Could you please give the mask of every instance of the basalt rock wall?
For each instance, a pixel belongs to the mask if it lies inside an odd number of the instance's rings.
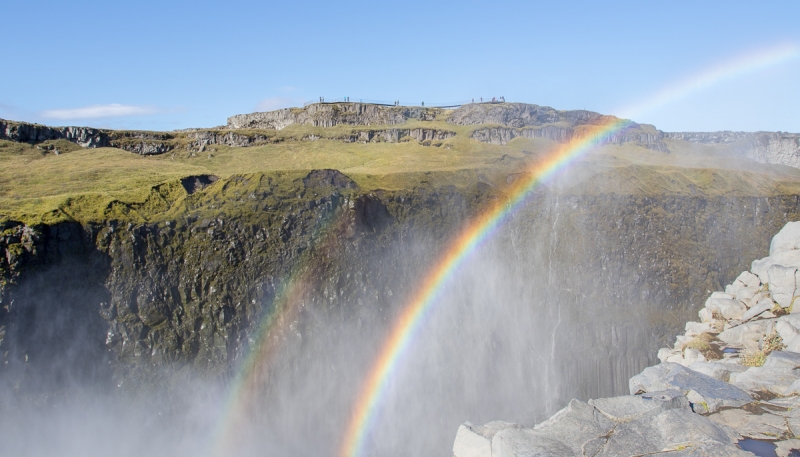
[[[215,182],[216,193],[195,192],[184,217],[140,226],[112,221],[95,225],[26,226],[7,222],[0,245],[3,278],[1,327],[5,379],[21,380],[40,363],[101,360],[107,356],[114,378],[130,381],[169,367],[188,366],[215,375],[227,372],[248,350],[263,316],[278,307],[287,278],[304,278],[303,307],[293,328],[299,334],[313,333],[316,326],[355,320],[373,323],[378,333],[425,275],[450,237],[493,195],[482,186],[467,192],[449,188],[396,192],[362,193],[344,177],[298,181],[289,190],[262,176],[256,175]],[[535,195],[494,240],[488,252],[516,266],[511,281],[536,314],[558,332],[530,336],[530,376],[541,376],[539,355],[545,353],[551,381],[562,380],[555,397],[615,395],[625,390],[628,378],[653,362],[652,357],[700,307],[707,291],[719,289],[768,246],[769,239],[786,221],[800,219],[800,202],[796,196],[739,198],[670,197],[650,198],[619,195],[567,196],[543,192]],[[53,329],[46,332],[30,332],[45,322]]]
[[[402,123],[409,119],[432,120],[443,111],[437,108],[407,107],[386,106],[352,102],[354,103],[315,103],[303,108],[288,108],[272,111],[237,115],[229,117],[227,122],[228,128],[237,129],[245,128],[252,129],[271,129],[280,130],[290,125],[311,125],[319,127],[330,127],[338,125],[390,125]]]

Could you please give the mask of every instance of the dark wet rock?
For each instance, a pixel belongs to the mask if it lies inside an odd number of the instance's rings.
[[[303,180],[303,184],[307,187],[325,187],[329,186],[338,188],[353,189],[357,189],[358,185],[354,181],[344,174],[337,170],[329,169],[323,169],[321,170],[312,170]]]
[[[217,181],[219,178],[213,175],[198,175],[186,177],[181,179],[181,184],[184,188],[188,194],[192,194],[203,189]]]

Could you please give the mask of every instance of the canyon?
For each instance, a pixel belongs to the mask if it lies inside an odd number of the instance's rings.
[[[264,327],[280,349],[260,370],[262,397],[273,402],[274,416],[253,419],[282,432],[273,440],[294,451],[326,453],[340,441],[337,423],[345,420],[364,374],[392,323],[463,226],[505,195],[552,149],[590,134],[591,128],[617,118],[587,111],[564,111],[528,104],[473,104],[452,110],[337,103],[234,116],[222,127],[169,132],[116,131],[0,121],[0,153],[7,162],[21,161],[0,201],[0,383],[22,408],[73,386],[94,386],[110,395],[138,397],[159,389],[188,390],[186,376],[228,386],[252,352]],[[771,238],[789,222],[800,220],[800,149],[797,133],[670,133],[630,121],[559,175],[534,188],[525,201],[473,255],[446,292],[399,378],[370,448],[384,455],[451,453],[452,434],[465,419],[485,422],[498,418],[532,427],[568,405],[582,415],[588,406],[569,402],[629,393],[629,379],[657,362],[659,354],[702,308],[709,293],[730,284],[769,248]],[[69,163],[77,176],[124,173],[119,187],[53,188]],[[293,400],[307,416],[328,418],[312,426],[291,413]],[[273,327],[264,324],[289,302],[293,312]],[[33,182],[25,170],[41,170],[44,182]],[[427,434],[414,431],[421,420],[430,425]],[[419,405],[406,405],[402,398],[413,393]],[[322,378],[330,388],[314,387]]]

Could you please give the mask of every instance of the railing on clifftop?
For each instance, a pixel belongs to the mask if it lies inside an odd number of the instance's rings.
[[[355,103],[371,104],[383,106],[421,106],[435,108],[457,108],[463,105],[474,103],[479,103],[468,100],[455,102],[426,102],[412,103],[398,102],[397,104],[393,101],[365,99],[358,99],[350,97],[343,97],[341,98],[325,98],[304,102],[303,106],[306,107],[313,104]],[[491,102],[481,102],[484,103],[493,103]]]

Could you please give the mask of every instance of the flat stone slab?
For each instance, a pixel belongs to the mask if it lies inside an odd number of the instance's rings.
[[[656,415],[645,416],[637,420],[618,424],[597,456],[621,456],[644,455],[670,451],[680,451],[684,454],[669,453],[669,455],[748,455],[735,446],[738,436],[722,426],[704,417],[683,409],[672,409]]]
[[[609,434],[614,428],[614,423],[589,404],[573,399],[566,407],[558,412],[549,419],[539,424],[532,429],[526,428],[507,428],[496,432],[492,439],[492,450],[491,457],[565,456],[584,455],[583,446],[587,443]]]
[[[707,416],[710,420],[730,427],[743,437],[747,438],[767,440],[772,440],[790,437],[790,432],[786,420],[781,416],[768,413],[758,414],[753,414],[742,409],[729,409]]]
[[[575,400],[548,420],[532,428],[509,427],[496,432],[491,441],[491,457],[524,457],[621,456],[642,455],[667,452],[671,455],[694,456],[745,456],[750,455],[734,446],[739,436],[729,428],[694,413],[686,407],[685,398],[674,390],[654,394],[639,401],[626,396],[593,401],[619,419],[634,418],[614,422],[592,405]],[[472,455],[485,457],[485,446],[480,442],[484,453]],[[464,457],[461,453],[455,456]]]
[[[730,382],[737,387],[750,393],[754,394],[761,391],[768,392],[781,396],[786,395],[789,389],[800,377],[800,370],[785,367],[781,368],[772,368],[771,367],[752,367],[741,373],[732,373],[730,377]]]
[[[674,363],[666,362],[655,366],[647,368],[640,374],[631,378],[629,384],[631,394],[650,392],[673,389],[677,389],[686,394],[693,403],[704,403],[704,409],[711,413],[722,407],[739,407],[753,401],[750,395],[740,388]]]
[[[800,450],[800,440],[796,439],[790,439],[788,440],[780,441],[776,442],[776,453],[778,457],[788,457],[792,451],[796,451]]]
[[[800,353],[787,351],[773,351],[768,355],[763,367],[766,368],[795,368],[800,367]]]
[[[615,422],[625,422],[637,419],[647,414],[656,414],[671,409],[681,409],[690,410],[688,399],[679,391],[675,391],[656,392],[652,395],[647,396],[643,395],[634,395],[605,398],[589,400],[588,404],[594,407],[609,419]]]
[[[743,372],[747,370],[747,367],[737,363],[729,363],[708,361],[702,362],[698,361],[691,364],[689,368],[694,371],[701,373],[724,382],[728,382],[730,378],[731,373]]]

